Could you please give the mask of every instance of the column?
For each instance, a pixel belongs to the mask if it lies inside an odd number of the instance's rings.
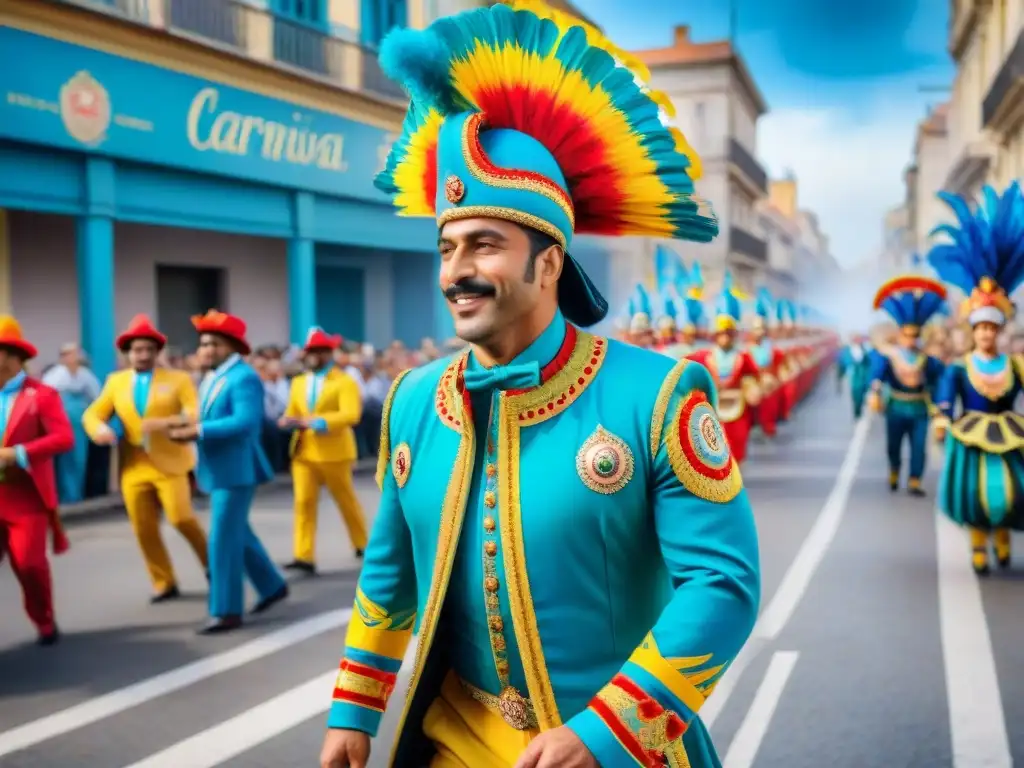
[[[9,218],[6,210],[0,208],[0,314],[13,314],[12,301],[11,297],[12,293],[10,272],[11,268],[11,261],[9,227]]]
[[[442,349],[444,343],[455,336],[454,322],[449,309],[448,303],[440,289],[436,277],[432,284],[425,286],[425,290],[432,290],[435,297],[434,306],[433,337],[438,347]],[[440,274],[441,264],[440,254],[435,251],[433,258],[435,276]],[[402,311],[397,307],[395,311]]]
[[[101,381],[116,368],[115,335],[115,279],[113,222],[114,208],[114,165],[110,160],[103,158],[88,158],[86,162],[85,185],[85,214],[79,217],[76,223],[76,265],[80,319],[81,346],[89,357],[94,372]]]
[[[315,244],[310,236],[314,211],[314,198],[309,192],[296,192],[294,202],[294,235],[287,245],[287,265],[290,329],[290,338],[292,343],[303,344],[310,327],[317,324],[316,287],[316,267]]]

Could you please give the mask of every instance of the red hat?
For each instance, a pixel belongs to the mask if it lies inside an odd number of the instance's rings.
[[[116,338],[116,347],[123,352],[127,350],[133,340],[140,339],[154,340],[160,350],[166,345],[167,337],[158,331],[148,316],[144,314],[138,314],[129,322],[127,329]]]
[[[247,355],[251,352],[251,348],[245,337],[247,329],[246,323],[242,319],[235,316],[211,309],[204,315],[196,315],[191,318],[193,325],[200,334],[209,333],[219,335],[232,340],[241,346],[242,354]]]
[[[0,346],[5,347],[13,348],[23,353],[26,359],[31,359],[37,356],[37,348],[23,338],[20,325],[13,316],[3,314],[0,318]]]
[[[326,349],[333,350],[340,346],[343,338],[339,335],[329,335],[320,327],[314,326],[310,330],[307,336],[305,344],[304,351],[308,352],[312,350]]]

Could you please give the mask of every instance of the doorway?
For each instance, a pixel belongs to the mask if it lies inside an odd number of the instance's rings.
[[[156,269],[157,299],[157,321],[161,330],[168,338],[168,343],[188,353],[194,351],[197,344],[197,335],[191,320],[194,315],[201,315],[213,308],[227,310],[223,305],[225,276],[223,268],[215,268],[158,265]]]

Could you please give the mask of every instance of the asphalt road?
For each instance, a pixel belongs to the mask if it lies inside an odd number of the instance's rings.
[[[876,419],[854,426],[847,403],[823,385],[773,444],[757,443],[743,471],[758,517],[764,576],[763,612],[754,636],[701,713],[711,728],[726,768],[1004,768],[1024,762],[1024,558],[1016,560],[1019,569],[978,582],[969,569],[967,547],[961,532],[936,519],[930,501],[889,494],[881,426]],[[316,765],[332,679],[342,646],[357,573],[340,520],[325,500],[321,516],[320,559],[324,575],[294,583],[291,600],[231,636],[200,639],[193,632],[205,613],[205,583],[199,568],[172,530],[166,534],[186,597],[177,603],[151,607],[141,562],[126,522],[116,515],[72,527],[73,552],[55,561],[58,611],[65,638],[55,649],[36,648],[9,568],[0,572],[0,768],[297,768]],[[280,489],[261,496],[252,521],[274,557],[282,561],[290,555],[290,496]],[[392,711],[375,746],[376,766],[385,758],[395,724]],[[362,477],[360,493],[370,510],[377,496],[370,477]]]

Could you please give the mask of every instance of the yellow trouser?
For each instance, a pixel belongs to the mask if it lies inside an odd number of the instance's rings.
[[[976,567],[984,567],[988,562],[988,548],[989,532],[981,529],[971,528],[970,533],[973,560]],[[1009,559],[1011,552],[1011,539],[1010,530],[1006,528],[996,528],[991,532],[997,559],[1005,561]]]
[[[352,544],[356,549],[365,550],[368,538],[364,514],[353,484],[352,462],[310,462],[295,458],[291,466],[295,498],[294,559],[314,564],[319,497],[321,488],[325,485],[338,508],[347,527]]]
[[[162,592],[176,585],[174,570],[160,532],[160,507],[168,520],[188,542],[205,570],[207,566],[207,549],[206,536],[192,509],[188,476],[155,477],[151,475],[134,479],[127,471],[122,477],[122,493],[127,512],[143,555],[150,578],[156,591]]]
[[[520,731],[512,728],[499,715],[471,697],[462,687],[453,673],[449,673],[442,685],[439,697],[432,702],[424,716],[423,733],[434,742],[437,753],[430,764],[430,768],[512,768],[527,746],[540,732],[535,729]]]

